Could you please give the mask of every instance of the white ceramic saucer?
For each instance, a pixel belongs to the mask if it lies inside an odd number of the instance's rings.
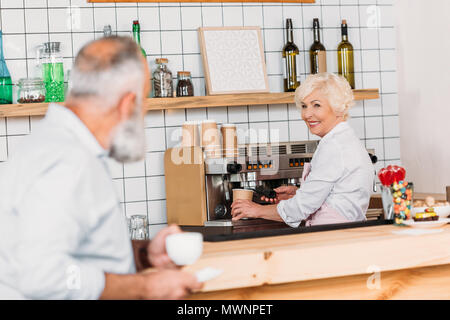
[[[450,218],[440,218],[439,220],[433,221],[423,221],[417,222],[412,219],[403,221],[403,224],[415,228],[421,228],[425,229],[426,228],[438,228],[443,226],[450,222]]]
[[[206,268],[200,270],[195,273],[196,276],[198,281],[200,282],[204,282],[212,279],[217,277],[224,272],[223,271],[223,270],[210,267],[206,267]]]

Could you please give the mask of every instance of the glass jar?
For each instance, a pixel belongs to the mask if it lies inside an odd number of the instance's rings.
[[[105,25],[103,29],[104,38],[105,37],[111,37],[112,35],[112,30],[111,25]]]
[[[40,103],[45,102],[46,96],[46,91],[43,79],[39,78],[32,78],[30,79],[20,79],[18,85],[18,97],[17,102],[21,104],[28,103]]]
[[[46,102],[63,102],[65,98],[64,87],[64,72],[63,59],[61,51],[61,42],[45,42],[42,46],[38,46],[37,59],[38,64],[42,70],[42,76],[46,89]]]
[[[167,68],[168,59],[164,58],[156,58],[157,68],[153,74],[154,97],[173,97],[173,81],[172,72]]]
[[[147,216],[145,215],[132,215],[130,219],[129,225],[130,231],[130,235],[132,240],[146,240],[149,238]]]
[[[187,71],[178,71],[177,76],[178,77],[177,90],[176,94],[178,98],[179,97],[194,96],[194,90],[193,85],[191,79],[191,73]]]

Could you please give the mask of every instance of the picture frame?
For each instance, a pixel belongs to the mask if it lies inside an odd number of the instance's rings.
[[[208,95],[251,93],[258,93],[269,92],[269,86],[260,26],[247,26],[245,27],[201,27],[198,29],[200,46],[204,70],[207,96]]]

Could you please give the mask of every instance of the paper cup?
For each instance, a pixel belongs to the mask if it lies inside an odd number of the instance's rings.
[[[233,201],[238,200],[248,200],[252,201],[253,199],[253,192],[252,190],[242,189],[233,189]]]
[[[204,151],[206,158],[214,158],[214,159],[218,158],[222,158],[222,150],[221,145],[209,145],[204,148]]]
[[[237,136],[236,125],[234,124],[223,124],[221,128],[222,137],[223,143],[223,156],[226,157],[235,157],[238,155],[237,144]]]
[[[218,130],[216,121],[212,120],[203,120],[201,126],[201,143],[202,147],[206,147],[211,145],[213,146],[222,144],[220,142],[220,138]]]
[[[183,124],[182,129],[182,147],[186,147],[199,146],[199,139],[198,126],[197,122],[193,121],[188,121]]]

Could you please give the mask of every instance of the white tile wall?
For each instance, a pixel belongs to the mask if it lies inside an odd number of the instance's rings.
[[[154,68],[154,59],[161,56],[169,58],[169,67],[174,74],[181,69],[192,71],[195,95],[205,95],[205,84],[196,28],[203,26],[261,26],[270,87],[273,92],[282,91],[282,75],[281,52],[284,41],[284,19],[292,17],[294,26],[294,39],[300,50],[298,65],[299,80],[303,81],[309,72],[308,50],[312,40],[312,18],[319,17],[322,28],[321,39],[327,49],[329,71],[337,72],[336,46],[340,40],[340,20],[346,18],[349,26],[349,37],[355,49],[356,84],[358,88],[380,88],[381,98],[377,100],[358,101],[350,113],[351,117],[350,124],[368,148],[374,148],[380,160],[377,167],[400,162],[394,17],[392,8],[393,0],[316,0],[316,4],[240,3],[120,3],[91,4],[83,0],[0,0],[0,26],[4,34],[4,52],[14,83],[23,77],[36,75],[35,63],[36,47],[46,41],[61,41],[66,71],[70,69],[74,56],[86,42],[102,36],[103,25],[110,24],[119,35],[130,35],[132,20],[140,19],[142,31],[142,44],[147,52],[149,65]],[[186,110],[154,111],[147,113],[145,120],[147,143],[147,153],[144,161],[123,165],[109,160],[111,174],[126,215],[147,213],[151,225],[149,234],[153,235],[167,222],[166,213],[164,171],[164,150],[179,143],[182,123],[187,120],[215,119],[218,123],[237,122],[240,143],[276,141],[298,141],[319,138],[310,134],[294,104],[288,105],[273,105],[206,108]],[[6,161],[23,136],[31,132],[34,124],[43,117],[0,119],[0,161]]]

